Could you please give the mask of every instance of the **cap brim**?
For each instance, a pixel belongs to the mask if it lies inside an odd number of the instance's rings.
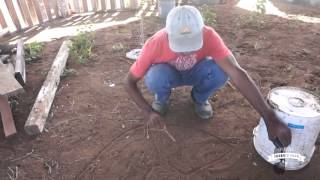
[[[202,32],[200,32],[191,37],[187,37],[179,36],[181,37],[176,37],[173,35],[168,35],[169,42],[169,46],[172,51],[177,52],[187,52],[196,51],[202,48],[203,44],[203,36]]]

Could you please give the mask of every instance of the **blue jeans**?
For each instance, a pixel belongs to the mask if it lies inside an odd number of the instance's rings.
[[[168,64],[157,64],[150,67],[145,77],[145,82],[147,87],[151,92],[155,94],[155,100],[161,104],[167,102],[169,98],[171,93],[171,89],[180,86],[193,86],[192,93],[193,98],[196,102],[201,104],[208,100],[208,99],[212,94],[223,86],[228,81],[228,77],[224,71],[211,59],[203,59],[195,65],[192,69],[185,71],[179,71],[175,69],[175,68]]]

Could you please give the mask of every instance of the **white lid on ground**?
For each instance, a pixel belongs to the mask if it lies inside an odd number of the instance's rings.
[[[302,117],[320,117],[320,108],[319,97],[318,97],[307,91],[299,88],[291,87],[281,87],[271,90],[268,96],[268,99],[271,105],[275,108],[288,114],[291,115]]]

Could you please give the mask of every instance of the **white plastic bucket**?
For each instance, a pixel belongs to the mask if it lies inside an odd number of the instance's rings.
[[[175,6],[175,0],[159,0],[158,5],[159,16],[163,18],[166,18],[171,9],[173,9]]]
[[[272,89],[268,95],[268,102],[272,105],[280,119],[291,129],[292,135],[292,142],[285,150],[284,154],[282,156],[285,160],[285,170],[297,170],[302,168],[309,163],[313,155],[317,138],[320,131],[320,103],[319,98],[311,93],[301,89],[292,87],[279,87],[279,88]],[[267,128],[263,119],[261,118],[258,126],[254,128],[253,132],[254,136],[253,140],[256,151],[267,161],[272,164],[280,163],[279,153],[277,157],[274,152],[276,147],[274,145],[268,138]]]

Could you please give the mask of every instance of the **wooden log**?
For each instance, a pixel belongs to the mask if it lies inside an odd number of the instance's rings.
[[[19,39],[17,45],[17,50],[15,66],[15,76],[16,80],[20,83],[20,85],[24,86],[26,81],[25,61],[24,54],[24,44],[22,39]]]
[[[83,4],[84,12],[88,12],[88,7],[87,0],[82,0]]]
[[[30,15],[28,6],[25,0],[18,0],[18,4],[21,10],[23,18],[26,23],[27,24],[29,25],[27,26],[32,26],[33,24],[32,20]]]
[[[0,110],[1,118],[3,126],[5,137],[8,137],[13,135],[17,133],[17,132],[14,121],[12,114],[11,108],[8,102],[8,98],[0,94]]]
[[[52,19],[52,15],[51,11],[50,4],[49,0],[43,0],[43,1],[45,8],[48,19],[50,22]]]
[[[69,52],[69,47],[72,43],[69,41],[64,41],[54,61],[52,66],[42,87],[40,90],[34,105],[28,118],[26,122],[25,127],[26,132],[30,135],[34,135],[38,134],[42,132],[52,104],[54,99],[54,97],[60,81],[60,77],[64,70],[68,58]]]
[[[22,29],[17,15],[12,0],[5,0],[5,2],[7,6],[9,13],[14,24],[18,32],[19,31]]]
[[[8,27],[3,15],[2,11],[1,10],[0,8],[0,24],[2,28],[3,29],[7,27]]]
[[[39,22],[40,24],[43,23],[43,18],[41,12],[41,8],[39,3],[38,0],[34,0],[33,2],[35,9],[36,14]]]
[[[26,0],[27,5],[29,10],[30,15],[33,22],[33,25],[37,24],[38,22],[39,24],[39,20],[37,16],[34,4],[32,0]]]

